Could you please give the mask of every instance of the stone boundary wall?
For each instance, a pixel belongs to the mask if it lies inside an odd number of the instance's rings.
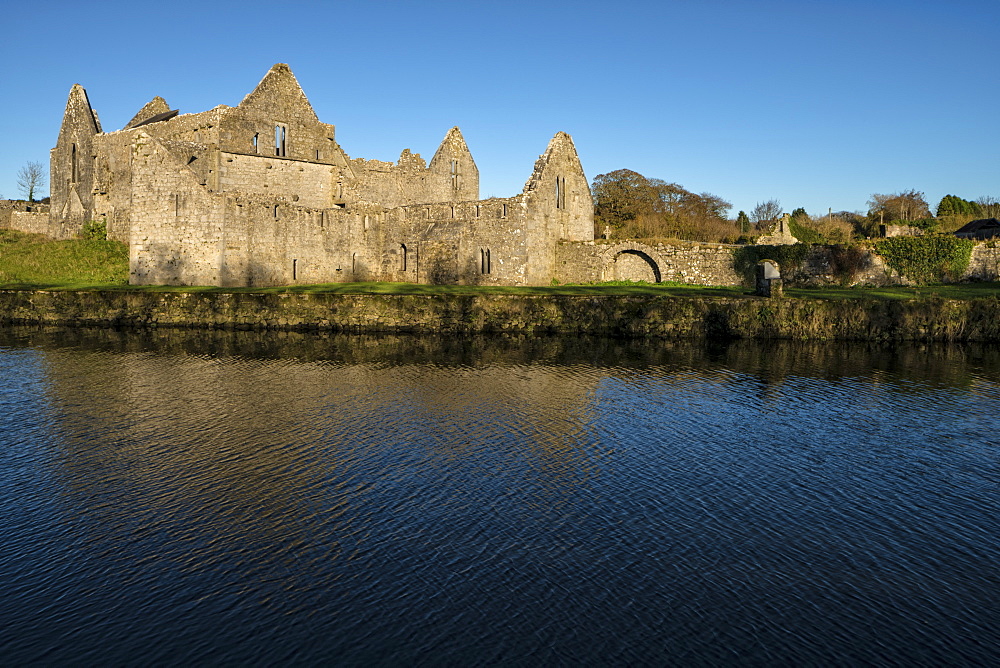
[[[49,234],[48,218],[49,204],[31,203],[21,200],[0,200],[0,228],[12,229],[24,232]]]
[[[34,233],[52,236],[52,230],[50,226],[49,215],[47,212],[35,212],[11,211],[6,225],[1,225],[6,228],[28,233]]]
[[[733,253],[741,246],[716,244],[663,244],[647,245],[633,240],[610,244],[561,244],[557,247],[556,278],[560,283],[583,283],[617,280],[671,281],[696,285],[735,286],[751,284],[734,270]],[[817,287],[842,284],[842,276],[834,270],[833,246],[814,244],[799,267],[782,267],[782,275],[788,285]],[[889,269],[881,257],[866,249],[849,284],[870,286],[909,285],[913,282]],[[1000,244],[985,241],[974,246],[968,269],[959,280],[1000,281]]]
[[[0,290],[0,324],[20,324],[131,328],[163,327],[243,330],[322,331],[355,333],[520,334],[574,334],[634,338],[735,338],[892,341],[896,340],[1000,342],[1000,299],[952,300],[837,300],[639,296],[435,295],[384,295],[144,292],[122,291],[36,291]]]

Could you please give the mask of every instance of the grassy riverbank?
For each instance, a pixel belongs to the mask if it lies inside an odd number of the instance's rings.
[[[278,294],[407,295],[510,295],[592,296],[607,295],[685,297],[722,297],[735,298],[749,296],[748,288],[725,286],[703,286],[672,283],[651,284],[623,282],[581,285],[519,286],[424,285],[408,283],[366,282],[247,288],[224,288],[205,286],[128,286],[128,253],[126,245],[116,242],[79,239],[62,241],[54,241],[43,236],[0,229],[0,289],[73,291],[80,290],[237,294],[242,293]],[[786,288],[785,293],[789,298],[842,300],[870,299],[895,300],[934,298],[962,300],[1000,296],[1000,283],[961,283],[913,287],[857,288]]]

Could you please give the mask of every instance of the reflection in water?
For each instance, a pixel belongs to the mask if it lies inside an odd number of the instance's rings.
[[[243,332],[74,330],[9,328],[0,330],[0,530],[5,537],[0,576],[9,586],[0,620],[0,645],[9,661],[144,663],[226,662],[455,663],[750,663],[985,662],[998,654],[1000,464],[997,450],[1000,350],[987,346],[880,346],[745,342],[699,343],[539,337],[445,339]]]

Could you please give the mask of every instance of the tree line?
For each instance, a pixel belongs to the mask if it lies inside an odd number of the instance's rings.
[[[760,235],[769,233],[785,213],[777,198],[760,202],[748,213],[741,210],[731,219],[728,214],[733,205],[712,193],[694,193],[675,183],[648,177],[629,169],[620,169],[594,177],[592,187],[595,209],[595,233],[596,237],[647,239],[677,239],[726,243],[745,243]],[[967,200],[950,194],[943,197],[932,214],[923,192],[911,189],[895,193],[870,195],[867,212],[831,211],[825,216],[811,216],[800,206],[790,213],[790,231],[799,240],[808,243],[848,243],[853,239],[879,236],[881,224],[905,225],[931,232],[951,233],[975,218],[1000,217],[1000,199],[988,196]]]

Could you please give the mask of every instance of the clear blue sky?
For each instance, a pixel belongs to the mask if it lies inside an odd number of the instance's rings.
[[[933,207],[944,194],[1000,196],[1000,51],[997,46],[1000,1],[954,0],[933,3],[898,0],[578,2],[210,2],[36,2],[8,3],[0,13],[0,123],[5,135],[0,155],[0,195],[16,198],[15,173],[29,160],[47,163],[71,84],[84,85],[106,131],[120,129],[145,102],[159,94],[184,114],[239,103],[274,62],[289,63],[322,121],[337,125],[337,139],[350,156],[394,161],[404,147],[430,157],[450,126],[460,126],[481,171],[481,196],[518,194],[551,136],[560,129],[573,135],[588,178],[623,167],[719,196],[748,211],[759,201],[777,197],[786,211],[802,205],[811,213],[865,209],[870,193],[923,190]]]

